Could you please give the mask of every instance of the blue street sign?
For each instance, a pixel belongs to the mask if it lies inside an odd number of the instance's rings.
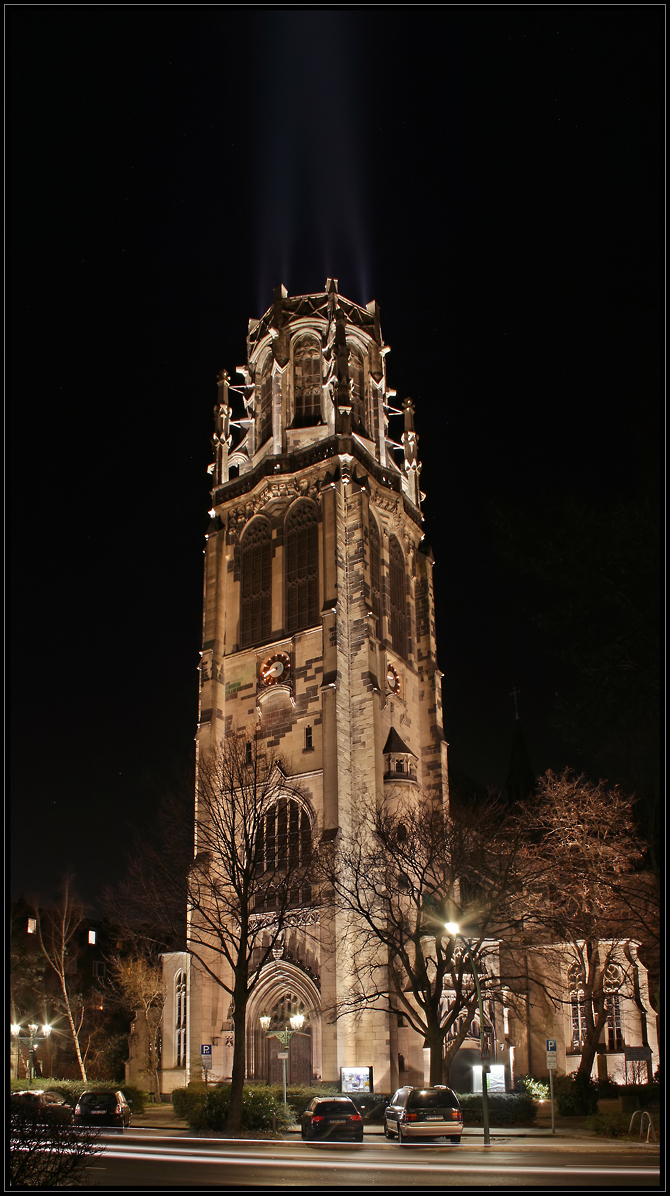
[[[551,1039],[546,1039],[546,1052],[556,1052],[557,1048],[557,1040]]]
[[[204,1069],[211,1069],[212,1065],[212,1048],[211,1044],[203,1044],[201,1047],[201,1064]]]

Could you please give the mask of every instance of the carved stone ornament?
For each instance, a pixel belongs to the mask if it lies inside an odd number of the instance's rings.
[[[324,476],[308,478],[279,478],[266,484],[257,496],[238,507],[231,508],[228,515],[227,544],[233,544],[238,541],[246,523],[258,513],[262,512],[269,503],[282,499],[291,501],[298,497],[307,497],[318,503]]]
[[[283,916],[283,925],[286,927],[302,929],[308,926],[318,926],[320,922],[319,911],[309,907],[301,907],[287,911]],[[264,928],[276,925],[277,921],[277,913],[269,912],[250,915],[250,927],[256,932]]]

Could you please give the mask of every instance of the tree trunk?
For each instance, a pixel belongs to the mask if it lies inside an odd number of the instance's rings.
[[[431,1087],[442,1084],[443,1080],[443,1034],[439,1027],[435,1027],[426,1037],[426,1043],[430,1050],[430,1078],[429,1082]]]
[[[71,1010],[70,1002],[66,984],[62,973],[60,978],[66,1011],[71,1031],[82,1079],[86,1083],[87,1079],[84,1062],[82,1058],[78,1036]]]
[[[226,1126],[227,1132],[237,1132],[241,1127],[243,1099],[243,1090],[245,1075],[245,1051],[247,991],[248,975],[247,962],[240,949],[234,987],[234,1007],[233,1012],[234,1040],[230,1100]]]

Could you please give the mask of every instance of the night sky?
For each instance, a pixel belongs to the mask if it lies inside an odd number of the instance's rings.
[[[490,505],[522,507],[636,492],[660,452],[661,98],[664,11],[661,6],[469,7],[292,11],[206,7],[14,7],[8,9],[8,252],[9,672],[12,893],[51,895],[67,868],[92,905],[121,872],[133,825],[149,832],[162,787],[192,769],[211,431],[216,373],[244,362],[247,321],[266,310],[279,281],[293,294],[323,290],[327,276],[336,276],[342,293],[359,303],[380,302],[389,385],[415,401],[427,540],[435,555],[439,655],[451,763],[480,784],[503,785],[509,760],[515,687],[535,772],[572,762],[547,724],[558,682],[531,618],[530,604],[495,549]]]

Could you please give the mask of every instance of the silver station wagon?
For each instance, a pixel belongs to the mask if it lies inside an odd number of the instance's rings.
[[[399,1143],[442,1137],[448,1137],[452,1143],[460,1144],[463,1127],[462,1111],[457,1096],[449,1087],[441,1086],[421,1088],[406,1086],[396,1091],[384,1113],[384,1133],[387,1138],[397,1138]]]

